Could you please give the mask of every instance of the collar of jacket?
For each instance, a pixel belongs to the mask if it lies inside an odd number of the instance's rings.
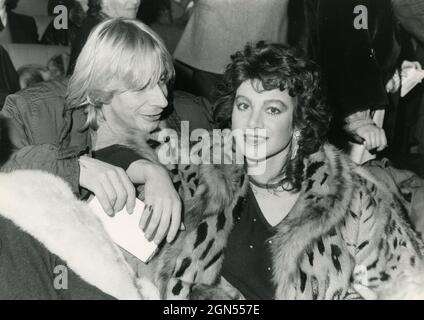
[[[277,232],[273,239],[271,250],[273,258],[274,281],[277,285],[275,299],[285,299],[291,296],[293,276],[298,266],[297,261],[302,252],[316,239],[328,232],[342,221],[346,215],[353,196],[354,188],[354,174],[356,167],[350,160],[334,147],[330,145],[324,145],[322,149],[305,160],[304,181],[297,201],[287,217],[277,226]]]
[[[20,170],[9,173],[0,173],[0,214],[10,220],[45,246],[49,251],[62,259],[76,273],[85,281],[111,296],[120,299],[157,298],[154,286],[144,279],[137,279],[131,268],[126,262],[120,250],[112,241],[105,232],[100,222],[90,211],[87,205],[74,197],[68,185],[62,180],[52,175],[39,171]]]

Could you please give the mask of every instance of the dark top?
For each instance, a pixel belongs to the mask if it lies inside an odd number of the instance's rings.
[[[73,73],[77,59],[89,36],[93,28],[102,21],[100,18],[94,17],[89,16],[84,19],[81,25],[80,29],[77,30],[77,34],[74,40],[71,45],[71,50],[69,66],[68,71],[68,75],[71,75]]]
[[[400,45],[401,37],[399,27],[394,16],[390,0],[298,0],[289,2],[288,14],[289,18],[288,43],[293,46],[301,47],[309,58],[313,59],[320,65],[327,88],[329,101],[337,117],[343,118],[358,111],[369,109],[377,109],[386,107],[389,103],[388,97],[385,89],[385,83],[393,76],[395,69],[399,66],[401,50]],[[357,5],[364,5],[368,11],[368,29],[355,29],[354,20],[360,15],[353,12]]]
[[[41,44],[50,45],[58,45],[69,46],[73,42],[76,37],[77,32],[79,28],[71,21],[69,20],[68,29],[56,29],[54,26],[54,19],[48,26],[41,39]]]
[[[123,169],[127,170],[131,163],[142,158],[138,153],[134,151],[127,147],[120,145],[112,145],[99,150],[93,151],[93,157],[98,160],[102,161]]]
[[[52,253],[42,244],[37,240],[19,228],[11,221],[0,215],[0,300],[93,300],[109,300],[113,298],[81,279],[78,275],[68,268],[67,279],[67,289],[54,288],[55,280],[60,273],[54,269],[58,266],[66,267],[66,263]]]
[[[8,22],[11,33],[12,41],[14,43],[38,43],[38,33],[36,24],[34,18],[26,15],[19,14],[12,12],[8,12]]]
[[[3,107],[4,102],[7,95],[17,92],[20,88],[18,75],[15,69],[8,53],[0,44],[0,112]]]
[[[271,238],[275,233],[275,229],[267,221],[263,215],[255,198],[250,188],[249,188],[244,204],[235,214],[235,223],[228,240],[222,270],[222,275],[225,279],[242,293],[247,300],[273,300],[276,287],[272,281],[272,259],[270,250]]]

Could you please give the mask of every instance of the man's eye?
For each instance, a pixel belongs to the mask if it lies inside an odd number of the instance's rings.
[[[267,108],[266,112],[272,115],[276,115],[281,113],[280,109],[276,107],[271,107]]]
[[[248,105],[245,103],[237,103],[236,105],[237,109],[241,110],[242,111],[246,110],[247,108],[248,110]]]
[[[162,75],[159,80],[159,85],[166,85],[167,81],[167,77],[164,75]]]

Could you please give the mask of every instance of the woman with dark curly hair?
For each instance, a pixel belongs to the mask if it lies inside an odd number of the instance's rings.
[[[249,45],[232,56],[232,61],[226,69],[215,111],[215,120],[222,129],[232,129],[235,145],[232,152],[244,154],[245,162],[237,165],[213,165],[223,171],[221,175],[212,176],[213,169],[200,169],[200,185],[209,180],[208,188],[201,187],[194,193],[205,198],[215,197],[206,204],[194,202],[191,207],[205,209],[186,209],[184,221],[187,228],[172,245],[167,245],[152,266],[156,273],[156,283],[165,299],[211,299],[234,298],[259,299],[339,299],[382,298],[400,291],[403,281],[393,282],[404,273],[417,273],[422,263],[423,244],[405,217],[402,201],[379,183],[365,169],[358,167],[343,154],[326,142],[330,115],[321,93],[319,71],[314,63],[303,59],[293,50],[283,45],[260,42],[255,45]]]
[[[264,128],[269,131],[262,141],[252,141],[254,146],[259,143],[266,141],[267,147],[277,152],[273,156],[278,158],[278,166],[285,161],[284,175],[280,176],[284,189],[299,191],[302,181],[303,157],[316,152],[325,141],[331,116],[324,99],[321,89],[318,67],[310,61],[299,59],[293,50],[289,49],[282,45],[267,45],[263,42],[259,42],[257,47],[247,46],[244,52],[237,52],[232,58],[232,62],[227,68],[223,82],[220,86],[219,91],[220,98],[217,102],[215,112],[215,120],[220,128],[247,129]],[[257,110],[249,109],[248,101],[257,98],[260,102],[267,97],[270,101],[264,100],[262,113]],[[245,118],[253,114],[255,119]],[[254,124],[251,120],[263,122]],[[276,151],[285,151],[280,154]],[[261,180],[267,180],[264,178],[257,178]]]

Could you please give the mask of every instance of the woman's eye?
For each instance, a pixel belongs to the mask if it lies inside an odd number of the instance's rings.
[[[276,115],[281,113],[280,109],[276,107],[271,107],[267,108],[266,112],[272,115]]]
[[[237,109],[243,111],[247,109],[248,109],[248,105],[245,103],[237,103],[236,105]]]

